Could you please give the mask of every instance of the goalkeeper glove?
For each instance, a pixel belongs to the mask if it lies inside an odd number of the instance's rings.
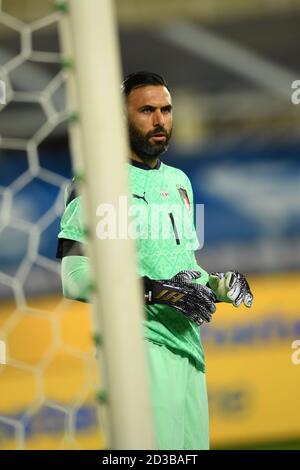
[[[232,303],[235,307],[239,307],[243,302],[246,307],[251,308],[253,300],[253,295],[251,291],[248,283],[244,275],[236,271],[230,271],[225,273],[215,272],[211,273],[209,277],[209,285],[215,294],[217,298],[217,300],[225,302]]]
[[[201,277],[201,273],[197,271],[181,271],[169,280],[153,280],[144,276],[145,299],[147,304],[165,304],[176,309],[191,320],[200,325],[204,322],[210,322],[213,314],[216,309],[214,303],[216,300],[215,296],[210,288],[193,282],[192,281]]]

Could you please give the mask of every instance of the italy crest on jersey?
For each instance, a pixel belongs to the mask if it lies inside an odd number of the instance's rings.
[[[190,203],[186,189],[182,187],[178,187],[178,190],[183,201],[187,209],[190,210]]]

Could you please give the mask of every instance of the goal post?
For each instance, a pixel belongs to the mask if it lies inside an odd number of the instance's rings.
[[[128,153],[120,87],[121,78],[117,34],[112,0],[73,0],[66,3],[66,10],[63,16],[61,31],[65,58],[70,59],[74,66],[70,74],[69,91],[68,95],[71,100],[70,107],[77,106],[79,119],[71,133],[71,144],[76,171],[80,170],[83,182],[82,189],[88,232],[88,248],[95,285],[95,293],[94,316],[97,330],[103,338],[102,348],[105,361],[105,380],[108,391],[109,439],[109,447],[115,449],[153,449],[152,415],[150,401],[146,360],[146,347],[142,329],[143,311],[142,298],[137,279],[134,245],[130,237],[99,240],[96,233],[97,221],[96,211],[100,204],[110,204],[118,214],[120,196],[128,196],[128,186],[126,168]],[[67,29],[71,36],[68,41]]]

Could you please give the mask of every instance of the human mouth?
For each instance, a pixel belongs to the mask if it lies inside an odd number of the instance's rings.
[[[156,133],[158,134],[154,134],[151,138],[156,141],[162,141],[166,139],[166,135],[163,133]]]

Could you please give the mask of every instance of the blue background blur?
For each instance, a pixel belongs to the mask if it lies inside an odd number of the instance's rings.
[[[213,142],[208,142],[197,152],[184,154],[170,150],[163,157],[165,163],[179,167],[189,175],[193,186],[195,203],[205,204],[205,245],[198,253],[199,261],[207,270],[226,269],[234,266],[247,272],[282,271],[299,268],[300,210],[300,161],[299,157],[300,141],[294,138],[263,142],[236,140],[222,144],[221,138],[215,146]],[[39,178],[35,178],[13,195],[12,217],[36,224],[59,198],[62,207],[62,193],[57,186],[48,183]],[[2,271],[12,275],[16,272],[27,252],[28,244],[28,233],[20,227],[7,225],[0,235],[0,262]],[[73,173],[66,141],[40,151],[41,165],[65,178],[67,183]],[[26,168],[26,155],[22,152],[1,150],[0,167],[0,185],[4,187],[12,183]],[[60,216],[56,215],[40,234],[38,253],[44,257],[55,261],[56,245]],[[60,281],[57,275],[45,271],[41,279],[39,268],[35,267],[39,282],[29,282],[27,293],[39,293],[60,291]],[[9,291],[3,287],[1,295],[9,295]],[[266,246],[268,259],[264,255]],[[31,272],[31,279],[36,276]],[[216,260],[215,253],[219,253]]]

